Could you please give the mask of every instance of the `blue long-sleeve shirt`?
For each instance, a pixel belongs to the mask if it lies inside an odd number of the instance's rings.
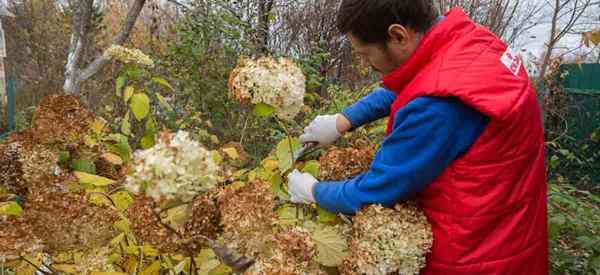
[[[453,161],[465,153],[481,134],[489,122],[487,117],[456,99],[429,97],[418,97],[396,112],[392,132],[386,137],[369,170],[349,180],[341,181],[320,182],[314,186],[315,199],[322,208],[335,213],[354,213],[367,204],[381,204],[390,208],[399,201],[409,199],[415,194],[425,189]],[[395,98],[394,92],[379,88],[342,112],[349,120],[355,129],[367,123],[389,115],[391,105]]]

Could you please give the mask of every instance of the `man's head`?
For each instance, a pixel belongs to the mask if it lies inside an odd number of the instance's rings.
[[[432,0],[343,0],[338,13],[337,22],[338,29],[347,36],[356,52],[376,70],[385,74],[389,73],[405,62],[416,49],[422,37],[434,24],[438,15]]]

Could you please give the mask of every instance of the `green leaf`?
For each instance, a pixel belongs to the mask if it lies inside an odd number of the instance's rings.
[[[280,208],[276,211],[281,224],[286,225],[296,225],[309,218],[307,214],[299,207],[294,205],[287,204]]]
[[[123,98],[125,104],[127,104],[129,100],[132,96],[133,95],[135,90],[133,86],[127,86],[124,91]]]
[[[131,129],[130,116],[130,112],[128,111],[121,122],[121,126],[120,129],[123,134],[127,136],[130,136],[131,134]]]
[[[127,81],[127,77],[125,75],[118,77],[116,80],[116,94],[117,96],[121,96],[121,91],[123,87],[126,83]]]
[[[316,178],[319,177],[320,171],[320,164],[318,161],[312,160],[307,162],[306,162],[302,171],[303,172],[311,174],[312,176]]]
[[[118,154],[123,160],[123,161],[128,162],[131,160],[131,148],[129,144],[128,139],[126,136],[119,134],[111,134],[107,139],[107,140],[115,142],[115,144],[111,144],[108,146],[110,150],[114,153]]]
[[[156,96],[158,100],[159,105],[164,109],[168,111],[166,112],[173,113],[174,111],[174,110],[171,106],[161,94],[157,93],[156,92]]]
[[[279,163],[279,170],[283,173],[292,167],[293,161],[291,157],[292,153],[298,150],[301,146],[299,140],[296,138],[288,139],[290,138],[285,138],[279,142],[276,148],[276,156]],[[290,151],[290,140],[291,142],[291,151]]]
[[[0,203],[0,216],[4,215],[7,216],[19,216],[22,214],[23,210],[20,205],[16,202],[15,201],[12,201],[8,202]]]
[[[147,120],[146,119],[145,130],[145,134],[156,134],[157,132],[157,124],[155,119],[154,116],[149,116]]]
[[[116,208],[120,210],[124,210],[128,208],[133,202],[134,200],[128,192],[124,191],[120,191],[110,195],[111,198],[115,204]]]
[[[212,270],[216,268],[221,264],[220,262],[214,253],[211,249],[202,249],[199,254],[195,259],[196,263],[198,263],[199,274],[207,274]]]
[[[320,207],[317,207],[317,211],[318,219],[317,217],[318,222],[323,223],[331,223],[335,221],[337,217],[337,215],[329,212]]]
[[[140,145],[141,149],[146,150],[152,148],[156,143],[156,139],[154,134],[148,134],[150,135],[145,135],[140,141]]]
[[[76,159],[72,161],[70,166],[72,170],[77,171],[84,172],[90,174],[96,174],[96,167],[94,163],[90,161],[81,159]]]
[[[59,152],[59,163],[65,163],[70,160],[71,156],[69,151],[64,150]]]
[[[162,78],[158,77],[153,77],[151,80],[155,83],[168,89],[172,91],[174,91],[174,89],[169,83],[169,82]]]
[[[264,103],[259,103],[254,106],[254,112],[257,116],[262,117],[268,116],[274,113],[276,109],[272,106]]]
[[[114,180],[99,176],[86,173],[82,172],[74,172],[74,175],[78,178],[80,183],[83,184],[90,184],[94,186],[102,187],[103,186],[107,186],[115,183],[115,181]]]
[[[222,162],[223,158],[219,152],[217,151],[213,151],[212,154],[212,159],[216,166],[220,165]]]
[[[347,254],[347,250],[348,248],[345,237],[334,227],[330,226],[321,226],[320,224],[312,234],[312,237],[316,244],[318,253],[316,261],[322,265],[331,267],[340,265]]]
[[[150,100],[148,96],[144,93],[138,93],[134,95],[133,95],[131,99],[130,108],[133,113],[134,117],[139,121],[144,120],[142,119],[146,118],[150,111]]]

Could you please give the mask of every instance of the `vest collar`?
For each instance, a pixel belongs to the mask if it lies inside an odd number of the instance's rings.
[[[459,37],[470,29],[469,26],[473,25],[461,8],[454,8],[444,15],[444,19],[440,21],[423,37],[416,50],[407,61],[395,70],[384,76],[382,80],[385,87],[397,93],[401,92],[406,84],[408,84],[419,72],[421,68],[428,64],[432,57],[439,53],[452,43],[453,38]]]

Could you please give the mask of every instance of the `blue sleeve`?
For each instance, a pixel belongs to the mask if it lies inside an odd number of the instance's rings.
[[[400,201],[409,199],[415,194],[423,190],[453,161],[465,153],[481,134],[489,122],[487,117],[457,100],[428,97],[421,97],[412,101],[396,113],[392,132],[384,141],[368,171],[354,178],[345,181],[321,182],[314,186],[314,193],[317,203],[326,210],[336,213],[355,213],[362,207],[369,204],[379,204],[389,207]]]
[[[346,108],[342,113],[350,122],[353,130],[361,126],[371,122],[389,116],[390,108],[396,97],[396,93],[383,88],[378,88],[352,105]]]

